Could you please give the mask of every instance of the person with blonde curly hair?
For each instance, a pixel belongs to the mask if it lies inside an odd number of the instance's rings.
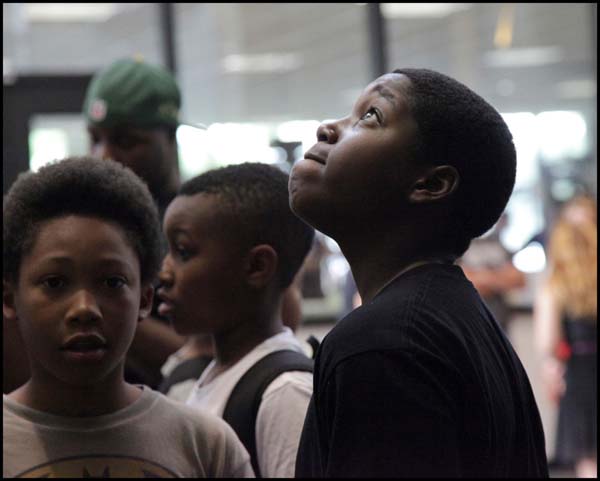
[[[534,313],[537,347],[543,358],[543,374],[549,394],[559,405],[555,458],[559,464],[573,464],[577,477],[597,477],[597,429],[597,375],[596,371],[597,357],[597,206],[595,200],[586,195],[580,195],[567,202],[561,210],[550,233],[548,251],[548,274],[536,298]]]

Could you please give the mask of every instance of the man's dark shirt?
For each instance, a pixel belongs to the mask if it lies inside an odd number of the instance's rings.
[[[528,378],[510,343],[460,268],[454,265],[428,264],[409,271],[391,283],[369,303],[360,307],[342,319],[324,339],[317,354],[314,375],[314,389],[300,443],[296,466],[296,477],[401,477],[416,476],[447,477],[548,477],[543,427]]]
[[[129,355],[126,360],[124,371],[124,377],[127,382],[133,384],[143,384],[155,389],[159,389],[160,384],[163,380],[162,374],[159,369],[154,369],[149,366],[144,364],[144,360],[135,358]],[[153,298],[153,302],[150,316],[157,321],[161,322],[166,325],[170,325],[169,320],[159,314],[158,307],[162,301],[156,293],[160,283],[157,280],[154,284],[155,292]],[[162,224],[166,210],[170,202],[175,198],[175,193],[166,197],[164,201],[160,202],[156,202],[160,220]],[[165,257],[168,252],[168,240],[163,234],[161,237],[161,260]]]

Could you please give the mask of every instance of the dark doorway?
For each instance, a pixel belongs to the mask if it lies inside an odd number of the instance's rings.
[[[19,173],[29,170],[30,164],[29,138],[31,120],[35,115],[44,114],[80,114],[86,89],[92,77],[91,75],[50,76],[34,75],[16,77],[13,82],[4,85],[3,92],[3,193],[7,192]]]

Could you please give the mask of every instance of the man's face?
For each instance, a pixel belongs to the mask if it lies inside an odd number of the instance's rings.
[[[169,318],[178,334],[206,333],[210,334],[228,330],[245,317],[239,313],[243,309],[244,281],[244,252],[237,245],[236,240],[223,229],[222,211],[224,207],[220,204],[218,194],[201,193],[190,196],[178,196],[170,204],[165,214],[163,230],[168,240],[169,251],[163,262],[159,278],[162,286],[157,293],[163,302],[159,307],[159,313]]]
[[[155,197],[159,196],[173,166],[177,161],[177,153],[174,145],[175,141],[169,137],[167,130],[163,128],[146,129],[127,126],[108,128],[89,126],[88,130],[90,139],[90,152],[93,156],[105,159],[112,159],[131,169],[148,184],[151,191]]]
[[[340,226],[351,224],[362,219],[371,219],[399,208],[406,197],[418,170],[410,158],[410,148],[413,144],[417,127],[409,112],[406,95],[410,81],[402,74],[386,74],[368,85],[356,102],[350,115],[342,119],[322,124],[317,131],[318,142],[305,154],[305,158],[295,163],[289,179],[290,204],[295,213],[316,228],[326,233],[339,231]]]
[[[32,377],[44,382],[58,382],[81,386],[94,384],[111,376],[121,376],[124,357],[133,338],[140,315],[149,310],[152,298],[152,286],[141,287],[139,257],[120,228],[108,222],[94,218],[72,215],[47,221],[40,228],[31,251],[23,257],[17,282],[9,287],[14,293],[14,303],[20,330],[30,358]]]

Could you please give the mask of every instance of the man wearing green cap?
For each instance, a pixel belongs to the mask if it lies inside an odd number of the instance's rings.
[[[178,190],[180,182],[176,137],[181,101],[180,91],[174,78],[167,70],[135,59],[123,59],[113,63],[94,76],[87,90],[83,111],[87,121],[92,155],[102,158],[114,160],[130,168],[147,183],[160,211],[161,217]],[[160,383],[160,368],[168,357],[183,345],[185,339],[177,335],[169,325],[158,317],[155,304],[152,315],[140,324],[127,358],[126,374],[131,382],[137,381],[155,387]]]
[[[84,109],[91,141],[91,153],[102,158],[110,158],[129,167],[147,183],[162,213],[175,194],[180,183],[176,139],[175,133],[179,124],[180,92],[175,80],[167,70],[138,60],[124,59],[115,62],[98,73],[91,81],[85,98]]]

